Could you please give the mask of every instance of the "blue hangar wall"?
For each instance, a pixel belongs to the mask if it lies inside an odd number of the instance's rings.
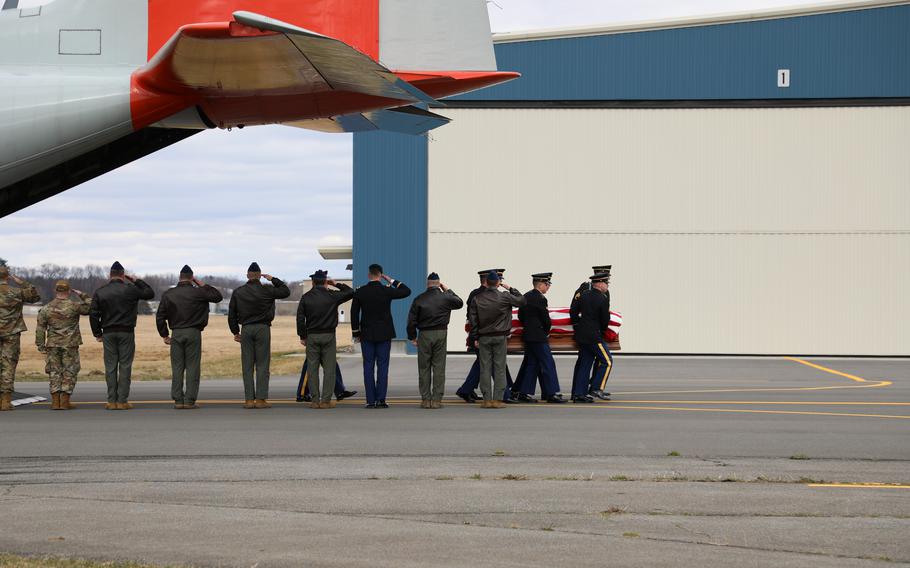
[[[500,43],[495,48],[499,69],[522,72],[521,80],[448,100],[452,106],[560,106],[597,105],[618,106],[694,104],[705,106],[730,106],[864,104],[910,104],[910,4],[776,19],[582,37]],[[380,132],[354,134],[354,281],[358,286],[366,282],[367,267],[375,262],[420,293],[427,274],[427,224],[428,138]],[[410,300],[392,304],[399,338],[403,338]],[[777,69],[791,70],[791,87],[776,88]]]

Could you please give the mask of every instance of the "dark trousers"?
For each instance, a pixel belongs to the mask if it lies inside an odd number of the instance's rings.
[[[541,394],[544,399],[551,397],[560,391],[556,366],[549,343],[545,342],[531,342],[525,344],[525,355],[513,391],[528,395],[535,395],[538,378],[541,386]]]
[[[172,397],[175,403],[192,405],[196,402],[200,386],[201,368],[202,338],[201,330],[193,328],[173,329],[171,338],[170,353],[172,372]]]
[[[579,353],[575,368],[572,390],[572,397],[586,396],[591,390],[603,390],[612,368],[612,356],[605,341],[593,344],[579,344]],[[595,369],[592,377],[592,367]]]
[[[473,392],[479,387],[480,379],[480,366],[478,357],[473,364],[463,384],[456,392],[456,394],[466,396]],[[506,365],[506,388],[503,396],[503,400],[507,400],[511,398],[511,393],[515,385],[507,364]]]
[[[130,391],[132,366],[135,353],[135,336],[133,332],[105,332],[102,339],[103,343],[104,360],[107,388],[107,399],[109,403],[124,403],[128,401]]]
[[[361,341],[363,362],[365,392],[368,404],[385,401],[388,387],[388,375],[391,345],[391,341],[376,342],[366,341]]]
[[[309,384],[310,376],[307,362],[305,361],[301,372],[297,392],[297,402],[303,401],[303,397],[310,394]],[[336,398],[346,390],[341,372],[340,366],[336,363],[334,394]]]

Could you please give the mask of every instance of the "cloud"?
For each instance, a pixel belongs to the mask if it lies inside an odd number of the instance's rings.
[[[67,265],[106,264],[117,258],[133,271],[153,273],[172,272],[187,262],[202,274],[242,274],[250,261],[255,259],[268,271],[287,278],[301,278],[322,267],[342,275],[346,261],[323,262],[315,250],[320,246],[349,244],[352,240],[352,136],[331,135],[278,126],[205,132],[25,210],[0,220],[0,252],[15,265],[36,266],[46,262]],[[490,8],[493,30],[500,31],[601,24],[747,10],[755,10],[793,5],[793,0],[569,0],[497,0]],[[22,0],[21,7],[48,3],[40,0]]]

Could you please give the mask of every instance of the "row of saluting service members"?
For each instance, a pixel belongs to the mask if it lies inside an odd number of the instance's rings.
[[[552,273],[533,274],[534,289],[523,295],[503,282],[503,269],[480,270],[480,286],[468,295],[469,350],[478,356],[457,395],[468,403],[481,402],[481,408],[503,409],[507,403],[538,402],[533,396],[538,379],[545,402],[564,403],[548,338],[551,325],[546,296],[551,284]],[[380,265],[369,266],[369,282],[356,290],[330,279],[324,270],[312,274],[313,288],[301,298],[297,312],[297,332],[307,352],[298,392],[298,401],[308,401],[314,409],[334,408],[336,402],[357,393],[345,390],[336,359],[336,334],[339,306],[352,299],[352,335],[361,344],[367,408],[386,408],[391,340],[396,337],[390,303],[408,297],[412,292],[405,284],[386,275]],[[152,287],[127,273],[118,261],[110,269],[110,280],[90,297],[62,280],[56,283],[54,299],[39,311],[36,333],[36,348],[45,355],[53,410],[74,409],[70,400],[80,369],[80,316],[88,315],[93,335],[103,345],[107,398],[106,409],[128,411],[138,302],[154,298]],[[208,323],[209,304],[223,301],[221,291],[196,279],[190,266],[182,267],[178,284],[163,294],[156,316],[158,332],[169,347],[172,366],[172,396],[176,409],[196,409],[201,370],[202,332]],[[289,287],[278,278],[262,273],[257,263],[249,265],[246,283],[235,290],[229,304],[228,325],[241,349],[245,409],[269,409],[270,326],[275,314],[275,301],[290,296]],[[602,265],[572,299],[571,318],[579,353],[574,372],[571,399],[575,403],[592,403],[595,397],[610,400],[604,389],[612,368],[612,356],[603,336],[610,320],[608,281],[611,267]],[[447,332],[451,313],[465,303],[433,273],[427,277],[427,289],[414,299],[408,316],[407,337],[417,347],[421,408],[441,409],[445,386]],[[21,333],[27,330],[22,316],[22,304],[41,301],[37,289],[0,266],[0,410],[11,410]],[[513,382],[506,363],[507,340],[511,331],[513,306],[519,308],[525,353],[518,380]]]

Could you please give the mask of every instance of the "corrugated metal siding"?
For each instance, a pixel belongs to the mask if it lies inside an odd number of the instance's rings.
[[[892,7],[760,21],[587,37],[497,44],[495,48],[499,69],[522,72],[520,80],[462,96],[454,100],[675,100],[910,97],[910,5]],[[791,88],[777,88],[777,69],[791,69]]]
[[[368,265],[379,263],[388,274],[402,281],[418,293],[426,283],[427,267],[427,138],[423,136],[410,136],[391,133],[376,132],[354,134],[354,280],[356,285],[363,285],[367,280]],[[393,313],[399,339],[406,336],[405,326],[410,303],[410,299],[393,302]]]
[[[550,305],[564,305],[594,264],[614,263],[613,304],[628,318],[623,333],[623,348],[634,352],[909,355],[910,304],[903,300],[910,283],[910,205],[908,149],[910,145],[910,107],[867,108],[643,110],[445,110],[454,123],[435,132],[429,155],[429,262],[458,293],[466,293],[476,285],[476,270],[492,265],[507,267],[506,281],[526,291],[532,272],[556,271]],[[450,350],[463,349],[462,317],[456,317],[450,330]]]

